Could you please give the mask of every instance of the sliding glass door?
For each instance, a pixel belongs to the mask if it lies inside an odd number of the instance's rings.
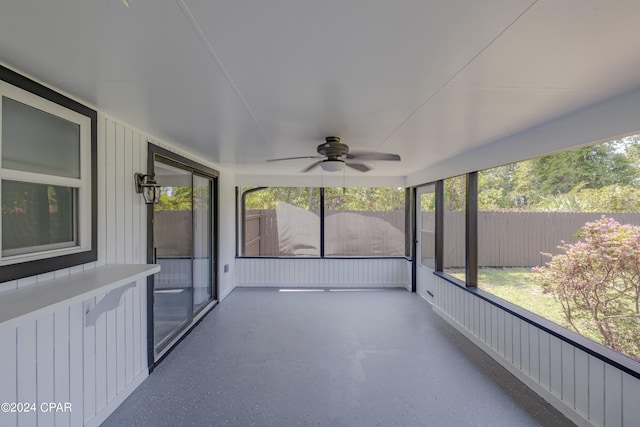
[[[215,301],[215,220],[214,198],[216,177],[167,157],[155,155],[153,159],[153,170],[156,180],[161,185],[160,200],[153,208],[153,214],[151,218],[153,261],[161,266],[161,270],[154,278],[151,307],[153,327],[153,356],[149,362],[156,362],[187,329],[193,324],[199,313]]]
[[[195,312],[212,299],[212,235],[211,231],[212,219],[212,208],[211,179],[196,175],[193,175],[193,227],[194,231],[193,238],[193,308]]]
[[[154,206],[154,221],[153,225],[155,262],[161,266],[161,271],[155,276],[154,291],[154,346],[157,352],[178,331],[191,320],[192,314],[193,281],[194,273],[192,263],[194,250],[193,245],[193,213],[191,173],[156,161],[155,168],[156,179],[161,185],[161,202]]]

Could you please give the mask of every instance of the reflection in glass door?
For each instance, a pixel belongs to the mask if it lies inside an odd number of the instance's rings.
[[[213,265],[212,261],[211,228],[212,199],[211,194],[211,179],[195,175],[193,175],[193,217],[194,225],[193,283],[194,287],[193,306],[193,310],[196,311],[211,300],[212,296],[211,280]]]
[[[418,261],[416,271],[416,284],[417,292],[428,300],[432,301],[434,294],[433,272],[436,268],[435,261],[435,248],[436,242],[435,238],[436,226],[436,208],[435,185],[432,184],[417,188],[416,219],[417,234],[416,256]]]
[[[160,203],[154,206],[154,222],[153,226],[155,262],[161,266],[161,271],[156,275],[154,285],[154,346],[158,351],[183,326],[189,322],[192,315],[192,287],[193,279],[192,258],[193,254],[192,231],[192,192],[191,173],[156,161],[155,168],[156,179],[161,185]]]
[[[154,206],[153,219],[153,261],[161,266],[161,271],[155,275],[153,290],[153,343],[155,360],[193,323],[194,317],[215,299],[214,284],[213,186],[214,178],[199,174],[193,169],[166,159],[156,157],[153,164],[156,181],[161,185],[160,202]]]

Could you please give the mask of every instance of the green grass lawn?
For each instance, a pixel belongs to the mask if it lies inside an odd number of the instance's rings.
[[[533,280],[535,273],[529,268],[479,268],[478,273],[478,287],[483,290],[532,312],[564,327],[568,326],[563,314],[561,305],[552,295],[543,293],[542,287]],[[464,280],[464,271],[457,270],[446,272],[461,280]]]

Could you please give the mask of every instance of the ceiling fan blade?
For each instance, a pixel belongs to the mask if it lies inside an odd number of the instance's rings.
[[[301,156],[297,157],[291,157],[285,158],[269,159],[265,161],[267,162],[273,162],[286,160],[303,159],[316,159],[325,158],[322,156]]]
[[[366,172],[372,169],[363,164],[357,163],[346,163],[346,167],[347,166],[362,172]]]
[[[308,172],[309,171],[318,166],[322,163],[322,161],[318,161],[316,162],[315,162],[303,170],[302,173]]]
[[[351,152],[346,155],[347,159],[374,160],[395,161],[400,161],[401,159],[399,155],[395,154],[382,153],[372,152]]]

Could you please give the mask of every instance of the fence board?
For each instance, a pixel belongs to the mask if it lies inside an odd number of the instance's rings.
[[[640,213],[583,213],[561,212],[498,212],[480,211],[478,215],[478,240],[479,244],[478,259],[479,267],[532,267],[544,264],[549,258],[541,253],[557,254],[562,240],[568,243],[576,242],[575,234],[587,222],[597,220],[603,215],[614,218],[621,223],[640,225]],[[275,208],[263,210],[247,210],[246,215],[245,240],[247,256],[279,256],[278,225]],[[465,215],[463,211],[445,212],[444,221],[445,239],[444,252],[445,268],[463,268],[465,264],[464,227]],[[189,234],[175,228],[176,221],[172,216],[181,215],[181,212],[162,212],[157,219],[159,227],[163,229],[162,235],[179,245],[188,243],[178,243],[181,237]],[[357,211],[358,216],[379,218],[404,234],[405,211],[376,212],[370,211]],[[340,224],[325,230],[325,238],[327,242],[339,242],[348,224]],[[359,235],[355,253],[366,254],[374,244],[374,239]],[[423,212],[423,223],[433,220],[433,212]],[[383,253],[389,250],[390,247],[376,247],[376,251]],[[326,218],[336,213],[328,210]],[[377,230],[371,230],[370,236],[374,236]],[[353,240],[348,242],[353,250]],[[162,225],[166,223],[166,232]],[[423,247],[423,253],[429,253]]]

